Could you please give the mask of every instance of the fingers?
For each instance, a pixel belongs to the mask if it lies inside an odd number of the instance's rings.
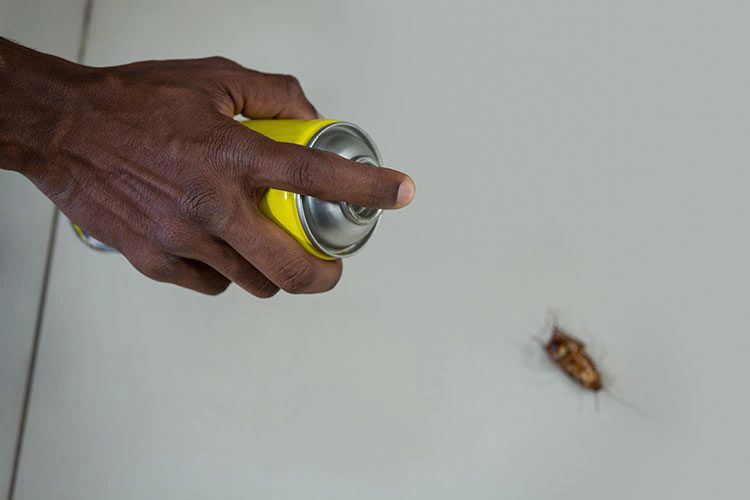
[[[154,280],[174,284],[202,293],[210,295],[217,295],[223,292],[229,286],[230,282],[227,278],[212,268],[201,262],[156,252],[144,252],[137,257],[129,260],[141,273]]]
[[[275,142],[234,122],[225,125],[226,142],[232,144],[233,154],[224,159],[231,162],[238,174],[247,178],[250,184],[276,188],[332,201],[343,201],[366,207],[391,209],[404,207],[410,203],[414,196],[416,187],[412,179],[404,173],[387,168],[371,166],[346,159],[332,153],[287,143]]]
[[[229,128],[229,133],[221,142],[232,146],[225,149],[235,152],[233,166],[247,173],[250,180],[265,187],[272,187],[333,201],[344,201],[363,206],[375,208],[402,208],[411,202],[416,188],[414,182],[405,174],[394,170],[369,166],[344,159],[332,153],[314,150],[300,146],[270,141],[237,123],[222,125],[221,129]],[[241,67],[230,61],[221,59],[221,63],[232,70],[223,77],[232,80],[224,85],[234,101],[236,109],[249,118],[287,118],[314,119],[321,116],[307,99],[297,79],[289,75],[263,73]]]
[[[122,251],[137,269],[154,280],[171,283],[209,294],[220,294],[232,280],[247,291],[259,297],[271,297],[281,289],[293,294],[322,292],[332,289],[341,277],[342,266],[340,261],[331,262],[322,260],[308,253],[286,232],[261,214],[259,208],[245,199],[227,211],[210,204],[208,212],[201,212],[179,222],[162,223],[153,240],[146,244],[131,244]]]
[[[269,186],[332,201],[344,201],[367,207],[392,209],[401,208],[409,204],[414,196],[415,186],[410,177],[400,171],[354,162],[332,153],[290,144],[276,143],[261,159],[261,166],[257,173],[266,176],[260,181]]]
[[[224,242],[215,240],[206,235],[193,239],[190,245],[180,246],[180,250],[150,251],[136,251],[135,255],[128,258],[139,271],[154,280],[174,284],[210,295],[216,295],[224,291],[232,281],[250,293],[260,298],[268,298],[274,296],[280,289],[251,264]]]
[[[261,119],[266,118],[314,119],[319,116],[315,108],[306,97],[300,83],[294,76],[281,74],[269,74],[243,68],[239,74],[242,106],[242,114],[249,118]]]
[[[260,271],[247,261],[226,243],[218,241],[212,241],[193,251],[194,258],[204,262],[248,292],[260,298],[269,298],[273,296],[279,291],[279,287],[263,275]]]
[[[295,294],[324,292],[334,287],[341,277],[342,265],[340,261],[324,261],[315,257],[307,252],[290,236],[286,232],[266,218],[256,209],[249,208],[243,216],[235,219],[222,237],[226,242],[278,287],[289,293]]]
[[[240,113],[249,118],[272,118],[313,119],[321,117],[306,97],[298,80],[293,75],[264,73],[246,68],[225,57],[215,56],[201,59],[158,61],[159,72],[163,75],[169,72],[180,81],[185,81],[186,70],[200,69],[205,87],[213,93],[218,90],[221,111],[230,116]],[[144,71],[144,66],[152,68],[154,61],[133,63],[117,67],[121,73],[139,74]],[[231,104],[225,101],[227,96],[231,99]]]

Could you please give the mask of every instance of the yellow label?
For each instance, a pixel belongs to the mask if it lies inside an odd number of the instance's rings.
[[[316,133],[326,126],[337,122],[337,120],[301,120],[273,119],[271,120],[250,120],[242,122],[243,125],[272,139],[278,142],[294,143],[299,145],[308,146],[310,141]]]

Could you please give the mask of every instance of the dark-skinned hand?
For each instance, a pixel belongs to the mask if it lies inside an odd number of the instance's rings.
[[[257,297],[270,297],[280,289],[293,293],[315,293],[331,289],[342,276],[341,261],[323,261],[307,253],[292,237],[261,214],[257,205],[266,188],[273,187],[329,200],[345,201],[364,206],[391,209],[406,206],[414,196],[415,186],[410,177],[397,171],[358,164],[330,153],[273,141],[238,124],[232,117],[316,119],[318,114],[293,76],[255,72],[223,58],[142,62],[107,68],[86,67],[0,40],[0,167],[24,173],[68,217],[97,239],[120,251],[137,269],[150,278],[210,294],[222,293],[232,281]]]

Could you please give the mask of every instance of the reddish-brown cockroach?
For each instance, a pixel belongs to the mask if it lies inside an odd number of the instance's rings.
[[[559,325],[554,325],[552,331],[550,339],[544,344],[544,348],[551,360],[555,364],[576,383],[586,389],[596,392],[602,390],[602,378],[595,363],[586,352],[584,343],[563,330]]]
[[[597,394],[602,391],[612,399],[629,409],[651,420],[655,419],[639,407],[613,392],[604,386],[601,374],[596,364],[586,352],[585,344],[565,330],[555,320],[549,340],[543,344],[543,348],[552,362],[556,365],[571,379],[580,386]],[[598,410],[598,397],[595,401]]]

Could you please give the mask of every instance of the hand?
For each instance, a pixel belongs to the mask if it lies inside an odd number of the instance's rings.
[[[13,167],[31,179],[65,214],[97,239],[119,250],[137,269],[150,278],[210,294],[222,293],[232,281],[258,297],[271,297],[281,288],[289,293],[314,293],[331,289],[343,273],[341,261],[327,262],[308,254],[291,237],[261,214],[257,202],[268,187],[371,207],[400,209],[411,201],[415,187],[409,176],[391,169],[367,167],[326,152],[273,141],[240,125],[231,118],[239,112],[250,118],[316,118],[318,114],[293,76],[255,72],[223,58],[141,62],[109,68],[88,68],[23,49],[27,57],[6,51],[5,58],[33,67],[24,87],[40,103],[37,109],[23,109],[29,103],[16,104],[14,121],[0,119],[0,129],[24,126],[9,149],[0,138],[0,151]],[[0,89],[5,87],[3,70],[0,64]]]

